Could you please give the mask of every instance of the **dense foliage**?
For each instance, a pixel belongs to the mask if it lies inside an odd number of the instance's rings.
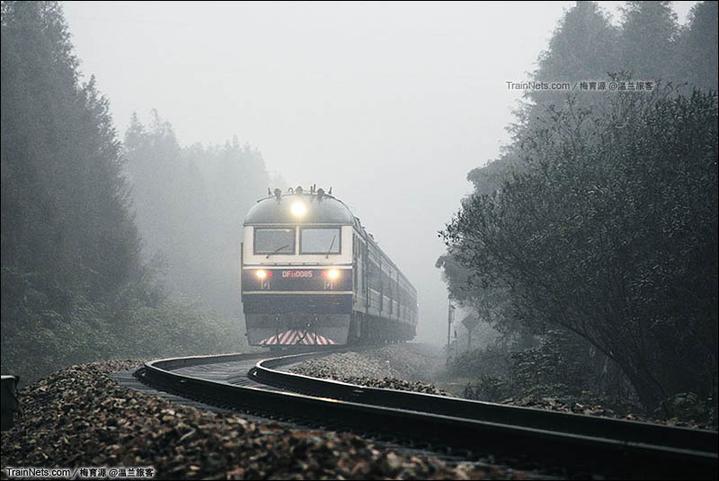
[[[158,136],[143,137],[135,128],[128,135],[131,152],[126,152],[113,127],[108,100],[98,93],[94,80],[83,84],[60,5],[55,2],[2,2],[2,121],[1,125],[2,259],[2,373],[14,373],[28,381],[64,365],[105,358],[163,356],[236,350],[244,343],[238,318],[209,311],[199,289],[176,290],[170,282],[168,289],[158,281],[159,268],[142,257],[143,245],[155,248],[159,242],[174,246],[168,237],[153,237],[147,223],[172,223],[166,229],[195,229],[195,243],[206,250],[218,248],[215,238],[227,243],[237,234],[238,212],[247,201],[228,210],[228,219],[196,219],[193,224],[164,210],[168,203],[181,200],[191,204],[195,199],[181,182],[200,181],[200,176],[179,166],[158,156],[147,169],[158,195],[168,195],[165,205],[156,197],[151,199],[161,216],[148,220],[145,204],[137,213],[141,231],[136,227],[133,188],[140,192],[147,185],[127,179],[126,158],[137,161],[138,139],[154,142]],[[220,158],[250,166],[253,175],[244,175],[232,166],[219,174],[235,195],[253,196],[266,185],[264,168],[256,153],[233,145],[210,152],[197,147],[182,154],[196,164]],[[238,264],[227,257],[213,260],[230,270]],[[175,261],[192,247],[184,246],[184,251],[175,250],[169,260]],[[205,206],[178,204],[178,209],[191,208],[202,212]],[[194,278],[195,285],[212,289],[217,286]],[[233,205],[237,198],[212,200]],[[218,237],[218,228],[226,229],[226,235]],[[221,208],[207,211],[218,217]],[[202,231],[205,220],[212,227]]]
[[[582,1],[566,15],[540,60],[537,75],[574,81],[593,74],[603,78],[601,70],[639,73],[639,77],[687,81],[687,85],[661,86],[652,93],[549,95],[533,93],[514,127],[514,140],[499,160],[469,174],[477,191],[462,202],[462,209],[443,232],[449,251],[440,261],[454,299],[477,310],[482,318],[509,334],[545,336],[549,328],[572,332],[587,343],[575,356],[592,349],[619,366],[645,407],[655,409],[663,399],[683,391],[717,399],[717,188],[716,3],[704,2],[695,5],[688,28],[680,30],[667,2],[629,2],[621,28],[615,29],[594,5]],[[607,57],[607,51],[586,49],[586,55],[565,55],[570,45],[579,45],[587,35],[602,45],[618,45],[614,57]],[[591,363],[586,364],[591,379],[599,374]],[[715,62],[710,75],[703,66]]]

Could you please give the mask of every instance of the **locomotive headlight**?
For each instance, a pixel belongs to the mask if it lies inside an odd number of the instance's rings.
[[[266,279],[268,275],[267,271],[260,269],[255,272],[255,274],[260,281],[261,279],[261,281]]]
[[[292,215],[296,217],[302,217],[306,214],[307,208],[304,202],[298,200],[293,202],[290,207]]]
[[[333,281],[339,279],[340,275],[340,270],[338,269],[333,268],[328,270],[326,275],[327,275],[328,280]]]

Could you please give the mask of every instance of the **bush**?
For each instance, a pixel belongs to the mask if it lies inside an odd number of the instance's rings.
[[[525,395],[567,395],[578,394],[592,387],[589,382],[591,371],[591,364],[589,358],[589,348],[587,344],[563,331],[557,330],[551,330],[546,335],[541,337],[540,346],[513,353],[511,357],[510,378],[515,392]]]
[[[450,365],[448,371],[452,375],[470,376],[477,380],[467,385],[464,394],[466,398],[490,401],[500,401],[507,398],[540,399],[545,397],[600,400],[611,405],[636,404],[636,395],[618,367],[578,336],[563,330],[555,329],[535,338],[533,347],[523,348],[526,342],[513,344],[511,348],[496,346],[464,353],[456,358]]]
[[[490,345],[483,348],[462,352],[450,361],[448,368],[448,374],[456,376],[480,376],[501,377],[507,375],[509,366],[509,359],[507,349],[498,345]]]
[[[465,387],[463,397],[467,399],[478,400],[493,402],[499,402],[513,395],[512,387],[507,378],[485,375],[481,375],[474,384],[470,383]]]

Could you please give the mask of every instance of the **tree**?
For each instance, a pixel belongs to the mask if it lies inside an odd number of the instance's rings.
[[[141,275],[142,267],[139,261],[139,238],[130,214],[127,184],[122,174],[122,156],[110,115],[108,102],[97,90],[93,79],[82,85],[79,80],[78,61],[73,52],[69,32],[58,2],[3,2],[1,8],[2,49],[1,60],[2,92],[0,158],[2,191],[2,360],[6,368],[23,370],[23,360],[32,359],[32,365],[45,368],[90,355],[110,336],[110,328],[101,314],[103,307],[114,303],[122,290]]]
[[[537,68],[532,74],[533,80],[547,82],[569,82],[573,84],[580,81],[605,80],[612,74],[622,70],[619,48],[619,30],[611,24],[608,17],[595,2],[582,1],[566,11],[554,31],[547,48],[540,53],[537,63]],[[531,130],[541,119],[542,112],[551,105],[559,106],[567,102],[567,92],[557,91],[529,91],[525,96],[525,100],[515,112],[516,120],[508,129],[512,136],[512,143],[504,147],[499,157],[489,162],[486,166],[474,169],[468,173],[467,179],[474,184],[475,191],[488,194],[495,190],[506,176],[521,164],[517,151],[518,141],[526,130]],[[590,106],[603,100],[599,94],[588,94],[574,101]]]
[[[239,247],[242,237],[242,219],[253,203],[264,194],[269,182],[261,152],[246,145],[242,146],[236,138],[222,146],[203,146],[199,144],[186,147],[180,145],[170,124],[153,111],[151,123],[146,128],[134,115],[125,137],[125,147],[128,174],[132,181],[137,222],[144,241],[145,259],[161,256],[166,266],[166,283],[176,293],[197,296],[210,306],[227,315],[235,315],[239,313],[238,280]]]
[[[2,268],[34,275],[40,288],[50,295],[74,292],[99,301],[139,272],[138,236],[128,210],[129,202],[127,186],[123,175],[119,144],[112,124],[107,100],[98,93],[93,80],[84,85],[79,85],[77,66],[60,6],[54,2],[4,2],[2,13]]]
[[[550,82],[567,81],[571,83],[584,80],[607,80],[612,76],[637,80],[650,80],[663,83],[689,84],[683,93],[689,93],[694,88],[717,91],[717,2],[701,2],[693,7],[688,28],[681,30],[670,2],[627,2],[620,28],[613,27],[605,13],[593,2],[579,2],[565,13],[554,32],[546,50],[539,55],[537,69],[532,73],[533,80]],[[526,94],[526,101],[516,110],[516,121],[508,128],[512,135],[512,142],[503,148],[499,157],[469,172],[467,177],[474,185],[476,192],[488,194],[495,190],[511,173],[521,167],[520,157],[517,153],[518,143],[524,132],[534,128],[545,109],[553,105],[560,107],[568,98],[566,92],[533,91]],[[607,101],[606,95],[592,93],[573,98],[576,105],[589,108]]]
[[[619,36],[620,32],[611,23],[608,17],[595,2],[587,1],[576,2],[575,7],[568,10],[559,22],[549,42],[547,49],[539,54],[538,67],[533,74],[534,79],[548,82],[565,81],[572,82],[607,79],[609,74],[621,71],[618,52]],[[534,103],[546,106],[552,103],[563,103],[566,98],[565,93],[530,92],[529,96]]]
[[[622,70],[630,72],[633,79],[642,80],[673,80],[680,76],[674,67],[673,61],[675,57],[676,39],[679,32],[679,27],[676,13],[672,10],[670,1],[656,1],[650,2],[632,1],[627,3],[623,10],[623,19],[620,44],[621,48]]]
[[[221,237],[209,219],[207,193],[197,160],[189,158],[180,147],[169,124],[155,115],[148,131],[135,117],[127,135],[131,155],[128,166],[109,113],[109,102],[99,93],[93,78],[82,84],[61,6],[56,2],[1,2],[2,34],[1,185],[2,297],[2,368],[31,380],[67,364],[119,357],[151,357],[236,350],[243,345],[237,320],[198,310],[198,303],[179,296],[169,298],[155,276],[155,264],[141,262],[141,244],[131,211],[136,210],[146,246],[161,246],[181,260],[197,259],[190,267],[199,269],[204,259],[192,256],[197,252],[210,256],[218,242],[239,242],[237,235]],[[250,169],[254,183],[265,173],[258,153],[234,145],[227,155]],[[174,281],[184,280],[187,293],[200,286],[199,292],[215,292],[211,267],[206,277],[176,275]],[[237,278],[236,259],[223,252],[222,265],[229,273],[220,283]],[[234,175],[234,199],[246,199],[252,192]],[[135,176],[134,194],[144,204],[131,206],[131,189],[125,174],[129,169]],[[210,214],[230,216],[226,223],[239,222],[237,211]],[[235,302],[237,294],[231,289],[219,294]],[[248,205],[240,203],[234,209],[245,209]]]
[[[685,80],[693,87],[716,92],[718,88],[717,72],[719,68],[718,63],[718,3],[713,1],[703,1],[693,6],[690,15],[689,26],[681,32],[678,42],[678,58],[675,64],[685,76]]]
[[[690,390],[708,397],[716,390],[717,308],[717,97],[696,92],[687,98],[664,91],[655,95],[617,95],[604,109],[576,109],[571,102],[563,109],[549,109],[546,127],[528,132],[521,142],[523,169],[504,182],[495,195],[475,195],[468,199],[444,233],[448,247],[460,263],[491,285],[505,282],[520,320],[529,325],[554,325],[578,334],[620,365],[646,407],[653,410],[667,395]]]

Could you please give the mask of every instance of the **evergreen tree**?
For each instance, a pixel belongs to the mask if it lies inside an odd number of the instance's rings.
[[[214,308],[228,315],[238,314],[240,308],[237,294],[239,249],[242,236],[242,219],[253,203],[264,194],[269,179],[260,153],[234,139],[223,146],[204,147],[199,144],[184,148],[179,145],[171,125],[154,112],[149,127],[143,126],[134,114],[125,138],[128,174],[132,180],[137,222],[144,241],[144,251],[147,259],[158,257],[166,264],[166,283],[174,292],[195,295]]]
[[[623,10],[622,24],[618,29],[612,26],[607,17],[594,2],[579,2],[565,13],[554,32],[547,49],[540,54],[537,68],[533,74],[534,80],[547,82],[566,81],[572,83],[583,80],[607,79],[611,76],[628,77],[637,80],[650,80],[680,84],[687,83],[690,91],[693,87],[717,91],[717,2],[701,2],[693,7],[688,28],[681,30],[670,2],[627,2]],[[522,168],[517,150],[523,134],[546,121],[547,107],[554,106],[561,108],[571,97],[576,106],[589,108],[609,102],[608,95],[541,91],[527,93],[526,101],[516,112],[516,121],[508,128],[512,134],[512,142],[503,148],[499,157],[467,173],[477,193],[491,193],[514,171]]]
[[[545,82],[569,82],[573,85],[578,81],[607,80],[613,74],[621,70],[621,61],[618,46],[620,33],[610,22],[608,17],[595,2],[581,1],[567,11],[559,22],[546,49],[539,55],[537,68],[532,75],[534,80]],[[526,95],[526,100],[515,113],[516,122],[508,129],[512,135],[513,143],[505,147],[498,158],[489,162],[486,166],[468,172],[468,180],[473,183],[476,191],[480,193],[490,193],[495,190],[506,176],[517,167],[520,161],[516,151],[518,146],[517,139],[521,138],[525,132],[546,121],[546,108],[553,105],[560,106],[568,101],[568,91],[529,91]],[[588,94],[574,99],[587,107],[604,100],[598,95]]]
[[[138,237],[128,212],[129,197],[122,171],[120,148],[109,112],[107,100],[98,93],[93,80],[82,86],[78,81],[77,60],[73,55],[68,32],[60,6],[54,2],[5,2],[2,11],[2,267],[18,274],[32,274],[37,280],[35,286],[51,295],[73,292],[100,301],[139,272]]]
[[[718,20],[718,3],[714,1],[706,1],[698,3],[692,7],[688,28],[683,31],[678,42],[678,58],[675,63],[680,71],[684,73],[686,81],[693,87],[716,92],[718,88],[717,72],[719,68],[718,63],[718,40],[717,33],[719,29]]]
[[[1,59],[2,95],[0,152],[2,205],[2,360],[7,369],[36,374],[46,368],[95,357],[113,335],[113,329],[122,330],[122,316],[110,323],[104,309],[115,302],[128,284],[135,281],[142,272],[139,256],[139,239],[129,211],[129,193],[122,171],[122,160],[107,101],[97,90],[93,79],[84,85],[79,82],[78,61],[73,53],[69,32],[58,2],[3,2],[1,9],[2,48]]]
[[[668,81],[675,80],[680,76],[673,66],[673,61],[676,54],[676,41],[679,31],[679,27],[676,13],[672,10],[670,1],[632,1],[627,3],[623,11],[623,19],[620,42],[621,50],[622,70],[629,72],[632,78],[641,80]]]
[[[1,61],[2,93],[0,156],[2,216],[2,368],[29,381],[67,364],[117,357],[151,357],[238,350],[243,344],[237,320],[210,314],[183,298],[166,296],[154,276],[154,269],[141,262],[141,246],[132,212],[136,211],[141,230],[146,235],[145,246],[159,248],[184,262],[172,280],[184,283],[182,292],[214,292],[212,264],[224,266],[222,281],[237,278],[237,251],[213,261],[218,243],[239,243],[238,230],[223,237],[210,219],[227,217],[238,226],[253,194],[245,180],[266,185],[264,167],[257,152],[234,146],[227,159],[243,165],[225,181],[230,197],[221,205],[235,207],[230,213],[208,211],[209,200],[199,160],[220,155],[221,149],[200,150],[195,159],[180,148],[171,126],[156,114],[147,129],[135,117],[127,133],[129,169],[112,123],[108,101],[98,91],[93,77],[83,85],[61,7],[57,2],[1,2],[2,50]],[[127,170],[134,174],[134,199],[137,205],[131,205],[131,187],[125,178]],[[231,288],[217,295],[236,301],[238,293]],[[210,272],[204,278],[196,272]]]
[[[620,67],[618,52],[619,31],[611,24],[607,16],[594,1],[579,1],[574,8],[568,10],[557,26],[546,50],[541,53],[538,60],[538,67],[532,76],[537,80],[549,82],[562,81],[575,82],[593,80],[606,80],[609,74],[617,72]],[[530,93],[530,97],[535,103],[548,104],[547,98],[556,101],[566,97],[566,93],[552,95],[545,92]]]

